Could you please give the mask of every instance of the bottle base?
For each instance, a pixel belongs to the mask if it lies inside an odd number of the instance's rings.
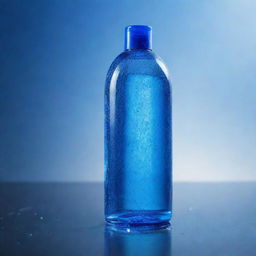
[[[130,211],[119,213],[108,215],[106,215],[106,221],[110,224],[112,224],[121,227],[145,227],[155,229],[161,229],[170,226],[169,222],[171,218],[171,211],[147,211],[143,210],[145,211]]]

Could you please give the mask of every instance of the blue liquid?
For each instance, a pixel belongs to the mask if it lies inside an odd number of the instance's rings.
[[[105,92],[105,217],[108,222],[116,224],[141,225],[162,224],[167,222],[171,219],[172,177],[171,172],[172,162],[171,139],[171,88],[167,76],[165,67],[161,60],[150,50],[128,50],[118,56],[111,66],[107,76]]]

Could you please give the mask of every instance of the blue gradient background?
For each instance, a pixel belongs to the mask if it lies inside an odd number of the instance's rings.
[[[153,49],[163,58],[170,70],[173,86],[174,170],[174,181],[211,181],[256,180],[256,1],[243,0],[191,1],[187,0],[161,1],[66,1],[33,0],[19,1],[0,1],[0,6],[0,148],[0,181],[96,181],[103,180],[103,97],[105,77],[108,68],[112,61],[123,49],[123,33],[125,25],[134,24],[147,24],[153,26]]]

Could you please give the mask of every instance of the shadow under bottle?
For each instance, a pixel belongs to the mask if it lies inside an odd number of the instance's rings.
[[[136,255],[147,256],[171,256],[171,229],[165,229],[156,231],[146,232],[135,232],[129,229],[123,230],[113,229],[111,226],[107,225],[105,227],[105,241],[104,256],[132,256]]]

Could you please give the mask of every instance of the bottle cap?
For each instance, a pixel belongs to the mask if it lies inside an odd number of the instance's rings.
[[[125,48],[126,50],[139,49],[152,49],[152,29],[150,26],[140,25],[130,25],[132,26],[127,26],[125,29]]]

